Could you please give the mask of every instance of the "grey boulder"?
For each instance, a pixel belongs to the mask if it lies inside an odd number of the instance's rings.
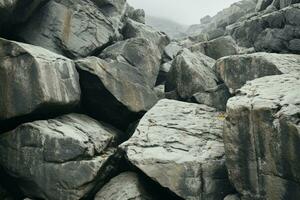
[[[243,21],[237,23],[227,28],[228,33],[236,40],[239,46],[248,47],[254,47],[257,52],[263,51],[279,53],[286,53],[290,52],[299,54],[300,50],[298,45],[293,45],[295,39],[299,39],[300,35],[300,4],[295,4],[278,11],[274,11],[266,14],[264,13],[259,13]]]
[[[230,99],[227,105],[227,111],[226,124],[224,128],[224,141],[226,153],[226,162],[230,178],[238,192],[242,195],[242,199],[270,199],[274,200],[287,199],[299,199],[300,195],[300,164],[299,148],[300,144],[300,128],[299,124],[300,104],[300,77],[288,74],[284,74],[264,77],[254,80],[246,84],[240,91],[239,95]]]
[[[215,65],[215,70],[219,76],[229,89],[231,93],[235,93],[237,89],[241,88],[247,81],[255,79],[264,76],[284,74],[288,73],[293,74],[300,74],[300,55],[288,54],[261,53],[253,53],[255,54],[250,54],[234,56],[225,57],[218,60]]]
[[[182,48],[182,46],[181,46],[176,42],[172,42],[166,46],[164,50],[165,55],[170,59],[171,59],[171,60],[175,58],[178,53]]]
[[[146,79],[150,87],[154,87],[159,72],[161,55],[159,49],[148,40],[144,38],[132,38],[127,40],[118,42],[110,46],[103,51],[99,56],[100,57],[105,60],[110,60],[127,63],[135,67],[145,76],[145,81]]]
[[[202,92],[195,93],[192,98],[192,101],[200,104],[204,104],[208,106],[216,108],[218,110],[222,111],[226,111],[226,106],[227,102],[230,97],[231,96],[227,87],[225,84],[221,84],[214,88],[212,88]]]
[[[31,114],[36,113],[45,113],[62,112],[71,109],[79,104],[80,98],[80,92],[79,77],[74,64],[71,60],[62,56],[58,55],[40,47],[8,40],[0,39],[0,97],[0,120],[4,120]]]
[[[225,155],[222,138],[223,116],[212,108],[202,105],[186,103],[172,100],[160,100],[151,110],[144,115],[132,137],[120,146],[125,151],[127,159],[152,179],[157,182],[163,187],[167,188],[183,199],[195,200],[220,199],[224,198],[232,189],[228,180],[225,164]]]
[[[152,199],[148,193],[146,192],[143,184],[139,177],[136,173],[132,172],[124,172],[110,180],[95,196],[95,200],[150,200]]]
[[[170,70],[167,75],[166,88],[166,92],[176,91],[182,99],[188,99],[192,97],[192,95],[198,92],[205,91],[211,88],[216,88],[218,79],[212,69],[215,62],[216,61],[200,53],[193,53],[187,49],[184,49],[177,55],[173,62]]]
[[[112,18],[106,17],[92,0],[74,1],[68,0],[64,1],[60,0],[51,0],[34,15],[25,26],[20,29],[18,36],[28,43],[44,47],[54,52],[73,58],[85,57],[94,53],[106,46],[118,37],[117,26]]]
[[[107,62],[99,58],[93,57],[90,57],[76,61],[80,76],[80,82],[82,90],[82,104],[86,111],[96,118],[112,124],[121,129],[126,129],[130,123],[137,120],[141,115],[143,113],[147,111],[157,102],[157,98],[153,90],[151,89],[142,73],[136,68],[124,62]]]
[[[21,189],[28,197],[45,199],[66,200],[75,200],[84,197],[98,184],[113,174],[114,167],[111,165],[115,148],[114,148],[122,134],[118,131],[110,127],[100,123],[86,116],[77,114],[70,114],[53,119],[28,123],[22,125],[15,129],[0,136],[0,164],[9,174],[19,180],[18,184]]]
[[[222,37],[206,42],[202,42],[194,45],[190,47],[190,50],[193,52],[200,52],[214,59],[218,59],[225,56],[234,55],[238,54],[238,47],[235,41],[229,36],[224,36],[226,37]]]
[[[122,31],[123,35],[125,39],[137,37],[145,38],[152,42],[153,42],[153,44],[157,46],[162,54],[164,50],[165,46],[166,46],[170,43],[170,39],[169,38],[166,34],[155,29],[149,26],[142,23],[140,23],[130,19],[128,19]]]

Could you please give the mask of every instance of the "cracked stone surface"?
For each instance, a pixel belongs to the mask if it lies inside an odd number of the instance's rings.
[[[222,134],[223,116],[212,108],[202,105],[186,103],[172,100],[161,100],[149,111],[145,115],[141,120],[133,136],[127,141],[120,146],[126,153],[127,159],[134,165],[144,172],[148,176],[162,186],[167,188],[181,197],[188,200],[211,199],[223,199],[232,189],[227,178],[227,174],[225,166],[225,161],[224,146],[222,140]]]
[[[152,199],[149,194],[145,191],[144,186],[142,182],[137,174],[133,172],[125,172],[112,179],[96,194],[95,199],[96,200],[150,200]]]
[[[160,66],[161,55],[157,46],[152,44],[152,42],[147,39],[143,38],[132,38],[127,40],[118,42],[110,46],[103,51],[100,55],[101,58],[107,60],[112,60],[120,62],[124,62],[129,64],[135,67],[144,75],[146,80],[149,84],[150,88],[154,86],[159,72]]]
[[[110,175],[105,169],[109,164],[110,160],[115,150],[113,147],[116,143],[121,135],[119,131],[98,122],[86,116],[77,114],[69,114],[58,118],[24,124],[15,129],[0,136],[0,165],[11,175],[19,180],[18,183],[23,192],[29,197],[46,199],[67,200],[72,200],[81,199],[95,186],[96,182]]]
[[[69,59],[51,52],[40,47],[3,39],[0,39],[0,97],[0,120],[2,120],[29,114],[35,112],[53,112],[53,109],[60,109],[62,110],[71,108],[79,104],[80,98],[79,76],[75,68],[75,64]]]
[[[176,91],[182,99],[188,99],[192,97],[195,93],[208,90],[208,89],[215,88],[217,85],[218,78],[216,76],[212,68],[215,63],[215,60],[208,57],[203,54],[199,53],[192,53],[189,49],[185,49],[177,55],[173,62],[170,70],[167,75],[166,88],[166,92]]]
[[[286,54],[264,53],[254,53],[252,54],[240,55],[230,56],[219,59],[216,63],[214,67],[218,75],[226,85],[229,89],[231,93],[234,93],[240,88],[248,81],[258,78],[271,75],[290,74],[300,74],[300,55],[292,54]]]
[[[37,12],[21,30],[18,35],[21,38],[28,43],[44,47],[54,52],[73,58],[78,58],[85,57],[104,47],[116,38],[118,34],[116,26],[110,18],[104,15],[93,1],[89,0],[76,0],[75,2],[70,0],[51,0]]]
[[[297,199],[300,194],[300,157],[299,153],[300,141],[300,77],[287,74],[282,75],[268,76],[251,81],[241,88],[239,95],[230,99],[227,104],[227,112],[226,123],[224,129],[224,139],[226,154],[226,162],[230,178],[238,192],[244,197],[241,199]]]
[[[134,21],[135,20],[128,19],[122,31],[124,38],[128,39],[131,38],[139,37],[148,39],[150,41],[159,48],[159,49],[162,55],[164,51],[164,49],[170,42],[170,40],[169,38],[166,34],[155,29],[145,24]]]
[[[109,62],[96,57],[90,57],[76,61],[80,76],[80,82],[83,94],[82,103],[85,108],[93,117],[112,124],[121,129],[126,129],[128,125],[139,118],[142,113],[148,111],[158,100],[155,92],[151,89],[142,73],[135,67],[123,62],[119,62],[115,61]]]

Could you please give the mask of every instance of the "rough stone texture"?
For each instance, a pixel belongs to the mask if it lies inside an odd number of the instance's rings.
[[[285,199],[299,199],[300,195],[300,164],[299,148],[300,146],[300,128],[299,124],[300,108],[300,78],[289,74],[262,77],[247,83],[241,90],[240,95],[230,99],[227,105],[227,111],[226,124],[224,128],[224,140],[226,152],[226,161],[230,178],[238,192],[243,196],[242,199],[270,199],[274,200]]]
[[[300,1],[298,0],[258,0],[257,5],[255,10],[258,12],[261,11],[273,9],[280,9],[284,8],[293,4],[300,3]]]
[[[227,28],[229,35],[230,33],[240,46],[249,47],[255,46],[256,51],[278,52],[287,53],[287,52],[300,53],[300,49],[296,48],[290,45],[294,39],[300,39],[300,4],[295,4],[281,10],[272,12],[267,14],[260,13],[246,20],[237,23]]]
[[[164,63],[160,66],[160,70],[157,78],[156,85],[164,84],[165,83],[167,79],[167,75],[171,68],[172,64],[173,61],[171,59],[171,61]]]
[[[170,70],[167,75],[166,92],[174,91],[175,89],[181,98],[186,99],[191,98],[193,94],[213,88],[217,86],[217,78],[212,69],[215,62],[214,60],[202,54],[198,53],[193,53],[187,49],[185,49],[177,55],[173,62]]]
[[[147,25],[128,19],[123,29],[123,35],[126,39],[130,38],[139,37],[145,38],[152,42],[158,47],[162,55],[165,47],[166,46],[170,43],[170,40],[166,34],[155,29]]]
[[[124,150],[129,161],[144,172],[148,176],[159,183],[161,186],[169,188],[173,192],[184,199],[193,200],[222,199],[231,191],[231,187],[227,179],[222,138],[222,133],[223,119],[222,114],[217,112],[213,109],[204,105],[192,104],[171,100],[160,100],[141,120],[133,136],[126,142],[121,145]]]
[[[190,50],[193,52],[200,52],[214,59],[218,59],[225,56],[234,55],[238,54],[238,47],[235,41],[229,36],[224,36],[226,37],[222,37],[206,42],[202,42],[194,45],[190,47]]]
[[[224,199],[225,200],[240,200],[240,198],[238,194],[229,194],[231,195],[227,195]]]
[[[226,104],[231,95],[230,94],[228,89],[226,85],[225,84],[221,84],[214,88],[208,90],[204,92],[199,92],[193,95],[193,101],[200,104],[204,104],[215,108],[221,111],[225,111],[226,109]]]
[[[18,179],[19,186],[28,197],[47,199],[66,200],[73,200],[80,199],[86,195],[97,183],[109,176],[112,168],[109,163],[115,150],[112,146],[116,143],[121,133],[116,130],[98,122],[86,116],[77,114],[70,114],[54,119],[33,122],[24,124],[15,129],[0,136],[0,163],[7,172]]]
[[[47,113],[56,112],[57,109],[64,110],[70,109],[78,104],[80,99],[80,90],[78,74],[72,61],[62,56],[58,55],[40,47],[30,45],[3,39],[0,39],[0,97],[0,121],[33,113]]]
[[[143,75],[134,67],[122,62],[111,62],[109,63],[99,58],[94,57],[90,57],[85,59],[79,60],[76,62],[80,75],[80,82],[82,90],[82,102],[83,106],[90,114],[96,118],[114,125],[122,129],[127,128],[128,124],[138,119],[142,113],[148,110],[157,102],[157,98],[153,90],[149,86]]]
[[[127,16],[133,20],[140,23],[145,24],[145,11],[142,9],[135,9],[129,5],[127,3]]]
[[[125,172],[112,179],[96,194],[95,199],[96,200],[150,200],[152,199],[149,194],[145,191],[144,186],[141,181],[137,174],[133,172]]]
[[[289,73],[292,74],[300,74],[300,55],[288,54],[261,53],[253,53],[255,54],[250,54],[235,56],[231,56],[219,59],[215,65],[215,70],[230,90],[231,93],[235,93],[237,89],[241,88],[247,81],[255,79],[261,77],[271,75],[276,75]]]
[[[0,0],[0,24],[1,28],[0,33],[6,32],[7,30],[5,29],[11,28],[11,26],[18,23],[25,22],[40,5],[48,1],[49,0],[34,0],[27,2],[29,1],[19,0]]]
[[[120,62],[124,62],[129,64],[135,67],[145,76],[145,80],[149,83],[149,86],[154,87],[159,72],[161,55],[159,49],[148,40],[144,38],[133,38],[127,40],[118,42],[111,46],[105,49],[100,55],[101,58],[107,60],[112,60]]]
[[[118,37],[117,27],[119,29],[119,22],[113,14],[110,18],[106,12],[102,13],[95,3],[90,0],[51,0],[33,16],[25,26],[20,30],[18,34],[20,38],[29,43],[36,45],[41,46],[57,53],[65,55],[72,58],[84,57],[93,54],[107,45],[112,41]]]
[[[178,53],[182,48],[177,42],[172,42],[166,46],[164,52],[167,57],[172,60],[173,59],[175,58]]]

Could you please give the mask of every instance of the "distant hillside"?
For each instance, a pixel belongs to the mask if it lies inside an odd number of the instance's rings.
[[[185,32],[188,27],[188,26],[180,24],[171,20],[163,18],[156,17],[150,16],[146,16],[146,24],[147,24],[159,30],[164,32],[170,36],[170,37],[175,39],[177,38],[181,38],[186,36]]]

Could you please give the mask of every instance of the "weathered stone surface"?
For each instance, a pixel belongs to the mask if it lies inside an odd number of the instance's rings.
[[[170,40],[166,34],[155,29],[147,25],[128,19],[123,29],[123,35],[126,39],[130,38],[139,37],[145,38],[152,42],[158,47],[162,55],[165,47],[166,46],[170,43]]]
[[[168,188],[182,198],[191,200],[208,199],[222,199],[231,191],[231,187],[227,179],[222,138],[222,129],[223,123],[221,114],[217,112],[213,109],[204,105],[192,104],[170,100],[161,100],[142,118],[135,132],[129,141],[122,144],[121,147],[125,150],[127,158],[130,162],[140,169],[148,176],[159,183],[162,186]]]
[[[255,47],[256,51],[279,52],[287,53],[288,52],[298,53],[300,52],[298,48],[294,49],[293,46],[290,46],[290,42],[294,40],[300,38],[300,4],[295,4],[293,5],[278,11],[276,11],[266,14],[261,13],[253,16],[246,20],[237,23],[227,28],[229,33],[230,33],[240,46],[249,47]]]
[[[231,195],[227,195],[224,199],[225,200],[240,200],[240,199],[239,195],[235,194],[229,194]]]
[[[216,61],[202,54],[198,53],[193,53],[187,49],[185,49],[180,53],[179,53],[172,63],[172,67],[167,75],[166,92],[175,91],[178,93],[181,98],[186,99],[191,98],[193,94],[213,88],[217,86],[217,78],[212,69],[215,62]]]
[[[0,39],[0,97],[0,121],[33,113],[51,113],[70,109],[79,104],[80,98],[80,90],[78,74],[72,61],[62,56],[58,55],[40,47],[30,45],[3,39]]]
[[[144,38],[132,38],[127,40],[118,42],[111,46],[105,49],[100,55],[101,58],[107,60],[112,60],[120,62],[124,62],[129,64],[135,67],[145,76],[145,80],[149,83],[149,86],[154,87],[159,72],[161,55],[159,50],[156,46],[152,44],[152,42]]]
[[[129,5],[127,3],[127,16],[133,20],[143,24],[145,24],[145,11],[142,9],[135,9]]]
[[[125,172],[112,179],[96,194],[95,199],[96,200],[148,200],[152,199],[149,194],[145,191],[144,186],[141,181],[137,174],[133,172]]]
[[[165,89],[165,85],[159,85],[155,87],[154,90],[155,93],[159,100],[160,99],[164,99],[165,97],[165,91],[164,93]]]
[[[300,78],[289,74],[261,77],[248,83],[241,90],[239,95],[230,99],[227,105],[227,112],[226,123],[224,131],[224,140],[226,152],[226,161],[230,178],[238,192],[243,196],[242,199],[299,199],[300,195],[300,169],[299,142],[300,128],[299,124],[300,104]]]
[[[175,58],[177,54],[182,48],[177,42],[172,42],[166,46],[164,50],[165,55],[170,59],[171,59],[171,60]]]
[[[238,47],[235,41],[229,36],[224,36],[226,37],[222,37],[206,42],[202,42],[194,45],[190,47],[190,50],[193,52],[200,52],[214,59],[218,59],[225,56],[234,55],[238,54]]]
[[[172,66],[172,61],[173,63],[172,59],[171,61],[164,63],[160,66],[160,69],[156,84],[156,85],[163,84],[166,82],[168,72],[169,72]]]
[[[57,53],[65,55],[73,58],[84,57],[92,54],[105,46],[118,37],[117,27],[119,29],[119,21],[115,19],[115,15],[113,13],[110,19],[109,13],[101,12],[100,10],[94,2],[90,0],[84,0],[82,1],[78,0],[74,1],[68,0],[64,1],[60,0],[52,0],[38,11],[20,31],[18,35],[26,42],[46,48]]]
[[[18,23],[25,22],[40,5],[45,3],[49,0],[34,0],[27,2],[29,1],[26,2],[22,0],[0,0],[0,24],[1,28],[0,33],[6,32],[7,30],[5,29],[10,28],[11,28],[11,26]]]
[[[289,73],[292,74],[300,74],[300,55],[288,54],[261,53],[253,53],[255,54],[250,54],[234,56],[225,57],[218,60],[215,65],[215,70],[230,90],[231,93],[235,93],[235,91],[243,86],[247,81],[255,79],[261,77],[271,75],[276,75]]]
[[[226,109],[226,104],[231,95],[230,94],[228,89],[226,85],[225,84],[221,84],[214,88],[212,88],[203,92],[199,92],[193,95],[193,101],[200,104],[204,104],[208,106],[213,107],[221,111],[225,111]]]
[[[82,105],[90,114],[96,118],[114,125],[122,129],[127,128],[128,125],[139,118],[142,113],[148,110],[157,102],[157,98],[153,90],[149,87],[145,78],[135,67],[123,62],[107,62],[99,58],[93,57],[79,60],[76,62],[80,76],[80,82],[82,90]]]
[[[66,200],[73,200],[80,199],[86,195],[98,182],[109,176],[112,168],[109,163],[115,150],[113,146],[121,135],[120,132],[96,121],[86,116],[77,114],[70,114],[54,119],[23,124],[14,130],[6,133],[0,136],[0,163],[7,172],[18,179],[19,186],[28,197],[47,199]]]

